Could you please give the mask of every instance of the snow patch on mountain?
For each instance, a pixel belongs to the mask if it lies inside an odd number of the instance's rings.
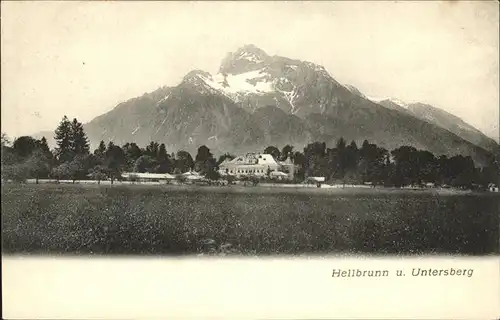
[[[131,134],[133,135],[140,129],[140,125],[138,125],[132,132]]]
[[[167,98],[169,98],[171,94],[170,93],[168,94],[159,101],[159,103],[163,102],[167,100],[169,99]]]
[[[155,133],[156,134],[158,133],[160,129],[164,124],[166,121],[168,117],[169,116],[165,117],[161,123],[158,127]]]
[[[430,122],[437,121],[437,120],[432,114],[428,113],[422,115],[423,119],[424,119]]]
[[[269,77],[270,76],[261,69],[238,74],[223,74],[219,73],[213,76],[209,74],[198,74],[198,77],[208,86],[218,91],[223,93],[234,100],[238,100],[238,95],[243,94],[263,94],[275,91],[272,82],[268,81]]]
[[[249,52],[243,51],[238,58],[238,59],[242,59],[247,60],[254,63],[260,63],[264,61],[263,59],[259,58],[256,54]]]
[[[298,93],[298,92],[295,86],[294,87],[291,91],[284,91],[277,89],[278,92],[282,93],[286,100],[287,100],[291,107],[291,111],[290,109],[291,114],[295,114],[297,111],[296,107],[294,104],[295,98],[297,97]]]

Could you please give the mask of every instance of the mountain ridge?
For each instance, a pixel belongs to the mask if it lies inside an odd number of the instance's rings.
[[[354,87],[340,84],[321,66],[311,62],[270,55],[253,45],[246,45],[227,55],[222,61],[217,74],[213,75],[202,70],[193,70],[187,73],[177,86],[160,88],[147,94],[124,101],[108,112],[95,118],[84,126],[94,147],[101,140],[118,143],[133,142],[144,145],[153,140],[165,143],[170,150],[186,149],[190,151],[203,144],[218,152],[242,152],[262,149],[269,145],[294,144],[298,149],[309,142],[326,140],[329,145],[342,136],[349,140],[362,141],[366,139],[391,149],[404,144],[412,145],[439,154],[450,155],[460,153],[470,156],[482,164],[489,156],[490,151],[469,141],[440,125],[422,119],[416,113],[396,104],[392,109],[369,99]]]

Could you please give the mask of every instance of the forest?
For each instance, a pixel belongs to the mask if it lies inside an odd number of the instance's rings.
[[[142,148],[135,143],[127,143],[121,146],[101,141],[98,147],[92,151],[82,124],[76,118],[71,121],[65,115],[55,130],[56,147],[52,150],[48,146],[46,138],[36,139],[30,136],[21,136],[11,142],[6,135],[2,133],[2,180],[9,180],[21,182],[29,178],[37,179],[102,180],[121,180],[121,172],[141,172],[178,174],[193,170],[212,180],[219,180],[218,165],[228,158],[231,159],[235,156],[228,153],[216,157],[207,146],[200,146],[194,158],[188,151],[168,152],[164,143],[152,141]],[[476,167],[471,157],[459,155],[450,156],[442,155],[437,156],[426,150],[419,150],[411,146],[405,146],[389,151],[366,140],[359,147],[354,140],[349,143],[340,136],[335,146],[330,148],[323,142],[314,142],[309,144],[301,151],[295,150],[294,146],[288,145],[282,147],[268,146],[260,151],[272,155],[277,160],[281,161],[290,158],[299,169],[294,182],[299,182],[311,176],[323,176],[329,183],[358,184],[368,183],[374,185],[395,187],[430,184],[468,189],[485,189],[491,183],[498,184],[500,172],[498,163],[494,161],[488,166]]]

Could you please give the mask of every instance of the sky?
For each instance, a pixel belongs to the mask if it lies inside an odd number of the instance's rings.
[[[118,103],[154,90],[161,86],[176,86],[192,68],[215,73],[225,55],[246,44],[254,44],[270,54],[314,62],[323,65],[338,82],[353,85],[369,97],[394,97],[409,102],[417,101],[431,104],[458,116],[496,140],[499,136],[499,9],[497,1],[419,1],[261,2],[127,2],[97,2],[1,1],[1,131],[13,137],[54,129],[63,116],[74,117],[85,123],[115,107]]]

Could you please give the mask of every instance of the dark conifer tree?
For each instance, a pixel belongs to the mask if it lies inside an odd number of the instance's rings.
[[[105,156],[104,155],[106,151],[106,146],[104,141],[102,140],[101,140],[99,145],[97,149],[94,151],[94,155],[95,155],[99,157]]]
[[[38,146],[41,151],[48,155],[52,153],[51,152],[46,139],[47,138],[43,137],[38,141]]]
[[[144,154],[145,154],[155,159],[157,158],[159,150],[159,145],[157,142],[151,141],[149,145],[146,148]]]
[[[216,171],[216,160],[213,155],[210,151],[209,148],[204,145],[200,147],[199,146],[197,154],[195,158],[195,170],[199,172],[204,175],[209,175],[214,171]]]
[[[71,124],[71,148],[72,152],[76,155],[85,155],[89,154],[89,143],[86,135],[84,131],[83,126],[75,117]]]
[[[57,159],[61,162],[66,162],[71,161],[73,156],[72,153],[72,128],[71,123],[65,115],[55,131],[55,138],[57,146],[55,152]]]
[[[105,152],[105,166],[107,167],[109,176],[111,179],[111,183],[113,183],[114,179],[119,179],[123,168],[126,163],[125,155],[121,147],[117,146],[113,142],[109,142],[107,148]]]
[[[163,143],[159,146],[157,158],[158,165],[157,172],[160,173],[167,173],[173,170],[170,157],[166,150],[165,144]]]

